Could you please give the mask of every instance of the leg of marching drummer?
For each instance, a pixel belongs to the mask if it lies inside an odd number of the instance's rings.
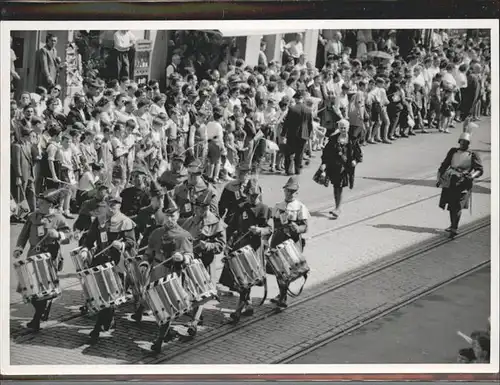
[[[102,329],[103,325],[105,325],[108,317],[109,315],[108,309],[103,309],[97,313],[97,317],[96,322],[94,328],[89,335],[90,339],[89,343],[92,345],[93,344],[97,343],[98,340]]]
[[[280,293],[280,297],[278,303],[277,302],[278,307],[285,308],[287,307],[287,298],[288,284],[284,283],[280,283],[279,286]]]
[[[133,319],[137,322],[141,322],[143,314],[145,308],[143,304],[139,304],[139,305],[136,311],[131,317]]]
[[[160,353],[161,351],[162,344],[165,338],[166,337],[170,327],[170,322],[169,320],[166,324],[160,325],[157,339],[156,340],[151,347],[151,350],[156,353]]]
[[[229,315],[231,319],[234,323],[238,322],[241,316],[243,308],[245,307],[246,294],[246,290],[241,290],[239,293],[239,301],[237,306],[234,312]]]
[[[33,300],[32,304],[35,309],[35,313],[31,322],[30,322],[26,325],[27,327],[36,331],[40,330],[40,323],[46,308],[47,304],[47,300],[37,301],[38,300]]]
[[[252,316],[254,312],[253,308],[251,304],[251,297],[250,299],[251,288],[247,290],[246,291],[244,301],[244,307],[242,313],[242,315],[247,316]]]

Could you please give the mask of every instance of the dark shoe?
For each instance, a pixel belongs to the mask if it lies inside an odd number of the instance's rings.
[[[97,331],[93,330],[89,335],[89,343],[90,345],[94,345],[98,342],[99,338],[99,334],[101,334]]]
[[[458,236],[458,231],[454,229],[450,229],[450,233],[449,238],[453,239],[457,234]]]
[[[392,144],[392,141],[388,140],[383,140],[382,142],[386,144]]]
[[[138,311],[132,315],[131,318],[137,322],[138,323],[140,323],[142,321],[142,317],[143,315],[142,311],[140,312]]]
[[[251,307],[249,306],[247,307],[243,310],[241,314],[244,316],[253,316],[254,312],[254,309]]]
[[[63,216],[68,219],[75,219],[75,216],[68,212],[63,212]]]
[[[401,134],[401,138],[407,138],[410,136],[406,134]]]
[[[407,134],[410,136],[416,136],[415,132],[411,131]]]
[[[162,347],[161,341],[160,343],[157,342],[153,344],[150,349],[152,349],[150,350],[156,354],[157,354],[161,353]]]
[[[240,314],[239,314],[235,312],[234,312],[230,314],[231,323],[234,324],[238,323],[240,319]]]
[[[337,219],[339,215],[338,214],[337,210],[333,210],[328,213],[332,216],[333,219]]]
[[[375,144],[376,142],[375,141],[370,139],[370,140],[367,141],[367,143],[371,144]]]
[[[270,299],[270,302],[276,304],[280,303],[279,302],[280,297],[279,295],[274,298]]]
[[[282,300],[278,302],[277,305],[280,308],[287,308],[288,306],[286,302],[287,301]]]
[[[40,325],[40,323],[33,320],[26,324],[26,327],[30,329],[34,332],[37,332],[41,330]]]
[[[452,228],[450,227],[447,228],[443,231],[447,232],[451,232]]]
[[[168,342],[174,339],[178,336],[178,334],[174,329],[170,328],[169,329],[163,340],[163,342]]]

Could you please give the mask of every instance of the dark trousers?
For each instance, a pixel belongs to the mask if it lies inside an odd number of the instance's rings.
[[[98,312],[97,317],[97,318],[93,331],[93,333],[99,334],[102,330],[103,328],[106,332],[110,328],[113,320],[114,312],[114,308],[112,307],[110,308],[106,308]]]
[[[292,158],[294,156],[294,161],[295,173],[297,174],[301,172],[303,156],[305,147],[307,140],[299,138],[294,138],[291,140],[287,137],[287,149],[285,159],[284,161],[285,165],[285,170],[288,175],[293,173],[291,168]]]
[[[121,51],[114,50],[114,53],[116,57],[116,70],[115,75],[116,73],[116,79],[120,79],[122,77],[130,77],[130,68],[129,53],[128,51],[124,52],[119,52]]]
[[[31,212],[35,211],[36,205],[35,185],[33,180],[29,180],[27,181],[23,180],[21,185],[19,186],[16,185],[14,189],[15,193],[14,196],[17,203],[19,203],[26,199],[29,206]]]
[[[388,107],[387,112],[388,110],[389,120],[389,124],[388,137],[390,138],[397,134],[396,130],[398,126],[400,118],[401,112],[402,111],[398,109],[393,107]]]
[[[33,324],[37,326],[39,326],[43,316],[47,308],[47,306],[48,300],[42,300],[40,301],[34,300],[33,299],[32,304],[35,309],[35,313],[32,320]]]

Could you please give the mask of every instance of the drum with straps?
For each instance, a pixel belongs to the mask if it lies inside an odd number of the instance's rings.
[[[27,303],[34,301],[38,301],[52,299],[61,295],[61,289],[59,285],[59,280],[56,268],[49,253],[44,253],[28,257],[24,260],[16,261],[14,265],[18,280],[18,292],[23,296],[23,300]]]
[[[79,272],[88,269],[91,263],[92,257],[91,252],[85,247],[79,247],[69,252],[72,260],[76,270],[76,272]]]
[[[257,255],[253,248],[248,245],[230,253],[226,260],[226,262],[233,276],[235,287],[241,290],[249,289],[254,286],[262,284],[266,278],[266,274],[264,268],[260,259]]]
[[[301,277],[306,276],[310,269],[302,253],[297,248],[294,242],[289,239],[280,244],[268,254],[268,260],[278,280],[287,283],[289,283],[294,281]]]
[[[79,272],[78,274],[86,301],[86,306],[90,311],[94,313],[106,308],[119,305],[126,302],[126,297],[122,282],[118,274],[116,266],[110,262],[105,264],[93,267]]]
[[[208,272],[201,261],[196,259],[191,263],[185,267],[184,271],[185,275],[185,279],[184,286],[186,290],[191,296],[190,300],[197,305],[201,305],[212,299],[217,298],[217,290]]]
[[[148,306],[151,310],[158,324],[163,325],[189,312],[191,308],[190,296],[184,289],[180,278],[177,274],[173,273],[147,285],[143,297]]]

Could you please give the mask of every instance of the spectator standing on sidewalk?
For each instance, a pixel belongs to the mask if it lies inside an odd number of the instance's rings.
[[[114,33],[113,38],[113,42],[114,54],[116,58],[115,65],[112,72],[115,79],[119,79],[125,77],[130,77],[134,75],[131,72],[131,67],[134,63],[131,63],[130,52],[134,47],[136,42],[136,38],[130,30],[119,30]]]

